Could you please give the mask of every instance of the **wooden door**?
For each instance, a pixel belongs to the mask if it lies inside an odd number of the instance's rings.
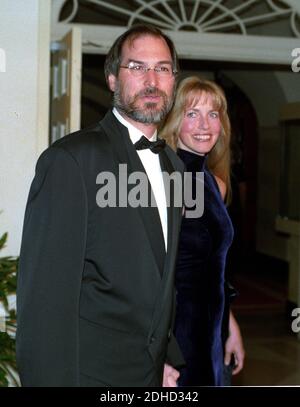
[[[69,133],[80,129],[81,95],[81,78],[82,56],[82,51],[81,28],[74,27],[63,37],[61,41],[57,42],[52,46],[51,60],[51,75],[50,108],[50,144],[58,139]]]

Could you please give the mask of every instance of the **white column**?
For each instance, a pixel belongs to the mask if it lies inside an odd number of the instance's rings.
[[[0,255],[19,255],[23,219],[26,201],[36,162],[39,155],[48,145],[49,79],[50,33],[50,0],[1,0],[0,5],[0,124],[0,212],[0,235],[5,232],[9,233],[7,246]]]

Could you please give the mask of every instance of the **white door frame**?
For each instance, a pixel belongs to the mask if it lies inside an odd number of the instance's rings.
[[[297,28],[296,20],[300,15],[300,0],[281,0],[286,4],[286,8],[280,9],[272,3],[272,0],[264,0],[275,10],[267,14],[259,15],[243,20],[235,13],[234,17],[241,30],[241,34],[214,33],[182,31],[178,29],[164,30],[174,42],[179,55],[182,58],[201,60],[225,61],[291,65],[293,60],[292,51],[300,46],[299,38],[300,34]],[[63,37],[73,26],[82,27],[83,53],[106,54],[115,39],[126,30],[129,26],[118,26],[72,23],[70,22],[76,14],[78,7],[78,0],[73,0],[73,10],[66,20],[59,22],[59,14],[66,0],[52,0],[52,41],[56,41]],[[254,20],[261,21],[269,20],[276,17],[288,15],[290,26],[296,37],[282,37],[246,35],[247,22]],[[152,7],[159,2],[167,4],[168,0],[158,0],[145,2],[140,0],[135,0],[138,4],[143,4],[144,9]],[[128,14],[128,24],[132,23],[142,8],[137,6],[137,12],[130,12],[123,9],[124,13]],[[100,7],[119,8],[106,1],[96,0],[88,0]],[[242,1],[240,6],[236,7],[235,11],[243,9],[248,5],[252,4],[257,0]],[[214,0],[214,7],[221,6],[222,0]],[[233,10],[224,10],[231,16]],[[213,2],[209,0],[201,0],[208,4]],[[178,0],[180,4],[184,4],[184,0]],[[194,6],[199,2],[194,0]],[[225,26],[229,23],[219,24]]]

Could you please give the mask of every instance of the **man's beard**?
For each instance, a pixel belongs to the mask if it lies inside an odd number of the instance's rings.
[[[129,98],[129,96],[125,101],[122,94],[120,85],[119,81],[117,81],[113,99],[113,104],[119,111],[123,113],[128,117],[138,122],[146,124],[157,124],[163,121],[166,116],[170,110],[172,106],[175,92],[175,86],[174,88],[172,96],[168,98],[167,94],[155,87],[148,87],[142,91]],[[140,97],[147,96],[150,95],[159,96],[164,100],[161,108],[157,108],[157,103],[147,102],[143,105],[145,107],[137,108],[136,103]]]

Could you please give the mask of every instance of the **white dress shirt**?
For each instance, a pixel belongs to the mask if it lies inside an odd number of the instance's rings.
[[[156,202],[158,209],[163,233],[165,245],[165,249],[167,250],[167,233],[168,229],[167,212],[167,207],[165,191],[162,173],[159,158],[159,154],[155,154],[149,149],[145,149],[143,150],[137,150],[137,153],[144,167],[152,189]],[[127,127],[129,134],[131,140],[133,144],[137,142],[144,134],[130,123],[118,112],[116,108],[113,108],[113,113],[116,117],[123,125]],[[153,135],[149,140],[152,141],[157,141],[157,131],[155,131]]]

